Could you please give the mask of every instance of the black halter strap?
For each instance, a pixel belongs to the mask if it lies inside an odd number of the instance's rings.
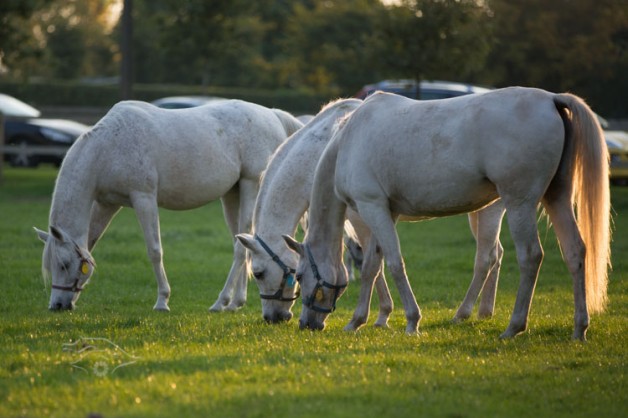
[[[79,283],[79,278],[77,278],[73,284],[72,286],[61,286],[53,284],[50,286],[54,289],[62,290],[67,291],[71,291],[76,293],[80,292],[84,289],[78,285]]]
[[[52,284],[50,288],[66,291],[70,291],[75,293],[79,293],[85,288],[79,286],[80,278],[80,274],[71,286],[63,286]],[[85,263],[87,263],[93,267],[94,267],[94,263],[92,260],[85,258],[82,254],[78,245],[75,245],[75,249],[78,255],[81,260],[81,267]],[[79,273],[83,273],[80,270]]]
[[[309,297],[303,299],[303,305],[319,313],[332,313],[336,308],[336,302],[339,296],[340,291],[348,285],[333,285],[322,279],[309,247],[310,246],[305,245],[311,268],[317,281],[314,289],[312,293]],[[332,306],[331,308],[320,307],[315,304],[318,292],[322,290],[323,286],[334,291]]]
[[[290,268],[284,263],[281,260],[261,238],[255,234],[255,238],[272,259],[283,271],[283,277],[279,289],[273,294],[259,294],[262,299],[291,302],[297,299],[300,295],[300,288],[297,288],[294,296],[287,298],[283,296],[284,290],[286,286],[291,287],[297,286],[293,274],[295,273],[295,269]]]

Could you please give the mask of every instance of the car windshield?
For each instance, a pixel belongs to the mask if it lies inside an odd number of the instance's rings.
[[[0,112],[6,116],[17,117],[39,117],[41,113],[40,111],[25,103],[21,101],[10,96],[4,94],[0,94]]]

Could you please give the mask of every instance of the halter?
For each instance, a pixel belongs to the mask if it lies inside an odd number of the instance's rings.
[[[319,313],[330,313],[336,310],[336,302],[339,296],[339,292],[347,286],[347,284],[343,285],[334,285],[324,281],[320,275],[310,249],[308,245],[305,245],[311,268],[317,281],[316,285],[311,295],[303,300],[303,305]],[[323,298],[322,288],[325,287],[335,291],[331,308],[326,308],[314,305],[316,302]]]
[[[300,295],[300,288],[297,289],[294,297],[287,298],[283,296],[285,286],[294,287],[296,284],[293,274],[295,273],[295,269],[290,268],[284,263],[281,260],[261,238],[255,234],[255,238],[272,259],[283,271],[282,281],[278,290],[273,294],[260,294],[261,299],[274,300],[289,302],[296,300]]]
[[[76,293],[80,293],[84,288],[79,285],[80,277],[78,277],[71,286],[63,286],[51,284],[52,289],[56,289],[66,291],[70,291]],[[82,255],[78,246],[74,246],[76,251],[81,260],[81,270],[79,270],[80,273],[85,274],[82,270],[82,266],[86,263],[94,267],[94,262],[86,258]]]

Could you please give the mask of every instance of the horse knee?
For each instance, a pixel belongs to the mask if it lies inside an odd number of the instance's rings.
[[[148,247],[147,249],[147,253],[148,257],[153,264],[159,264],[162,262],[163,256],[163,250],[159,247]]]

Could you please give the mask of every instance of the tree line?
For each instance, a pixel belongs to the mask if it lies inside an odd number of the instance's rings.
[[[389,78],[440,79],[466,82],[490,86],[529,85],[556,91],[571,91],[584,97],[600,112],[610,116],[628,116],[628,4],[622,0],[403,0],[388,2],[377,0],[144,0],[133,0],[133,76],[135,82],[230,86],[273,89],[307,89],[331,95],[350,96],[365,84]],[[120,65],[120,0],[5,0],[0,5],[0,78],[13,80],[94,78],[117,76]]]

